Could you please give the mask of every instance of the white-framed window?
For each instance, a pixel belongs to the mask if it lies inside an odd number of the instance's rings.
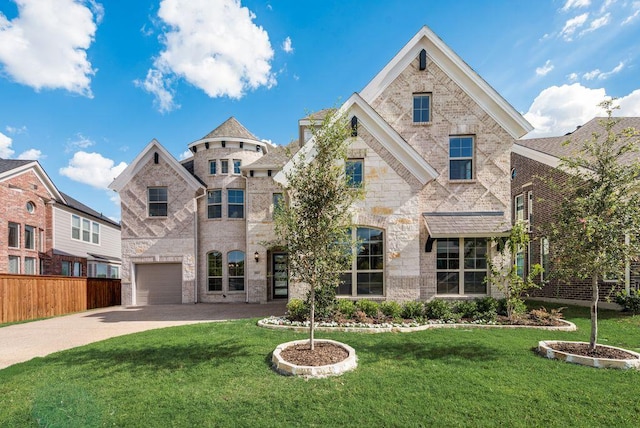
[[[540,257],[540,263],[543,270],[541,273],[541,281],[544,281],[548,279],[550,265],[549,260],[549,242],[548,238],[544,237],[540,239],[540,248],[541,252]]]
[[[212,175],[216,175],[217,173],[217,161],[215,160],[210,160],[209,163],[209,174]]]
[[[9,255],[8,258],[9,263],[8,264],[8,272],[14,274],[19,274],[20,272],[20,257],[18,256]]]
[[[528,231],[532,232],[533,218],[533,191],[529,191],[527,194],[527,198],[528,206],[527,204],[528,218]]]
[[[471,180],[474,176],[473,162],[474,152],[474,136],[449,136],[449,172],[450,180]]]
[[[8,222],[8,247],[15,248],[20,248],[20,224],[11,222]]]
[[[437,239],[436,244],[437,251],[436,260],[437,282],[437,294],[487,294],[487,287],[485,281],[487,270],[486,256],[487,250],[487,238],[449,238],[447,239]]]
[[[244,287],[245,253],[241,251],[232,251],[227,254],[228,272],[228,291],[244,291]]]
[[[366,227],[354,227],[350,231],[352,241],[356,244],[356,254],[353,258],[352,265],[350,270],[342,273],[341,278],[341,283],[337,289],[337,295],[357,296],[376,295],[380,296],[384,295],[384,234],[383,230]]]
[[[62,261],[61,264],[61,275],[66,276],[71,276],[72,270],[72,263],[68,261]]]
[[[422,93],[420,94],[413,94],[413,123],[427,123],[431,122],[431,93]]]
[[[345,164],[345,173],[348,184],[351,187],[361,187],[363,183],[364,179],[364,159],[348,159]]]
[[[208,284],[208,291],[212,292],[217,291],[222,291],[222,278],[223,274],[222,267],[222,253],[217,251],[213,251],[207,254],[207,262]]]
[[[30,249],[34,250],[36,247],[36,242],[35,227],[27,225],[25,225],[24,237],[24,241],[25,249]],[[26,264],[25,262],[25,266],[26,268]]]
[[[119,266],[110,265],[109,268],[109,277],[113,279],[117,279],[120,278],[119,273]]]
[[[168,189],[165,187],[149,187],[148,190],[148,213],[149,217],[166,217],[168,213]]]
[[[523,249],[520,249],[516,254],[516,272],[519,277],[524,278],[524,269],[525,253]]]
[[[79,277],[82,276],[82,267],[81,263],[76,261],[77,262],[73,262],[73,276]]]
[[[36,258],[30,257],[25,257],[24,262],[24,274],[32,275],[36,275]]]
[[[212,219],[217,219],[222,217],[222,191],[219,189],[208,191],[207,198],[207,218]]]
[[[239,175],[241,173],[241,169],[242,161],[237,159],[234,159],[233,162],[233,174]]]
[[[221,174],[228,174],[228,169],[229,163],[228,165],[228,160],[224,159],[222,159],[221,161],[220,159],[221,167]]]
[[[90,220],[76,215],[71,215],[71,235],[72,239],[79,240],[90,243],[96,244],[100,244],[100,227],[99,223]]]
[[[520,194],[521,195],[517,195],[514,199],[514,204],[515,218],[516,222],[520,221],[524,221],[524,195]]]
[[[227,189],[227,196],[228,218],[233,219],[240,219],[244,218],[244,189]]]

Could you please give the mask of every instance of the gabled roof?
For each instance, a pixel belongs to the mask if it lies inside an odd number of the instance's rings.
[[[53,199],[64,202],[64,198],[41,166],[38,161],[32,160],[24,160],[0,159],[0,181],[2,181],[22,174],[31,169],[35,174],[52,197]]]
[[[424,26],[373,79],[360,93],[364,100],[371,103],[416,59],[422,49],[426,50],[429,61],[433,62],[459,86],[514,138],[519,138],[533,129],[523,116],[518,112],[432,31],[428,27]]]
[[[258,138],[249,131],[238,121],[232,116],[223,123],[202,138],[203,139],[227,137],[260,141]]]
[[[601,121],[607,118],[597,117],[592,119],[571,133],[562,136],[517,140],[513,148],[513,152],[540,162],[555,168],[560,164],[561,158],[574,155],[577,150],[579,150],[584,142],[592,138],[594,134],[599,134],[604,139],[606,130],[601,126]],[[621,117],[613,119],[618,121],[612,129],[613,133],[618,133],[627,128],[634,128],[640,131],[640,117]],[[625,154],[621,159],[622,164],[630,161],[638,159],[638,153],[630,152]],[[640,146],[640,136],[636,141]],[[569,140],[570,144],[563,144]]]
[[[96,211],[91,208],[68,195],[62,192],[62,194],[66,202],[65,205],[75,210],[91,216],[111,224],[119,228],[120,228],[120,224],[103,215],[103,214]]]
[[[354,93],[340,108],[337,114],[339,116],[347,111],[349,118],[356,116],[358,120],[358,125],[363,127],[387,150],[423,185],[436,178],[439,174],[412,146],[408,144],[396,130],[392,127],[358,94]],[[303,152],[307,161],[311,161],[315,155],[315,137],[312,137],[299,151],[294,157],[295,160]],[[273,179],[284,185],[286,184],[286,173],[293,168],[293,162],[289,161]]]
[[[287,153],[290,152],[292,156],[299,150],[299,145],[296,140],[287,146],[276,146],[267,153],[255,161],[242,167],[243,170],[278,170],[284,166],[291,158]]]
[[[156,153],[176,171],[194,191],[203,188],[199,181],[182,165],[154,138],[124,170],[108,187],[118,193],[148,162],[153,161],[154,154]]]
[[[488,212],[437,212],[423,213],[426,227],[430,237],[434,238],[473,237],[506,236],[511,226],[509,221],[505,219],[504,212],[496,211],[490,211]]]

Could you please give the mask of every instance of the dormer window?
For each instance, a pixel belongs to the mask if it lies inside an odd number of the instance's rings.
[[[431,122],[431,93],[422,93],[420,94],[413,94],[413,123],[427,123]]]

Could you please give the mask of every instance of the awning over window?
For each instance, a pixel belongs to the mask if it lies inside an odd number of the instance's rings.
[[[473,237],[505,236],[509,234],[509,230],[511,226],[510,222],[506,219],[503,212],[492,211],[490,212],[438,212],[422,213],[426,226],[430,238]]]
[[[122,259],[115,257],[109,256],[91,253],[87,253],[89,257],[90,255],[94,260],[98,261],[102,261],[116,263],[120,263]]]

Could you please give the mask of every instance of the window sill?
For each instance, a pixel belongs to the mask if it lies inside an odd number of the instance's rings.
[[[472,300],[489,296],[488,294],[437,294],[436,293],[435,298],[446,300]]]
[[[464,179],[448,179],[449,183],[454,184],[473,184],[477,183],[477,180],[475,179],[468,179],[470,180]]]
[[[431,121],[427,122],[412,122],[413,125],[418,126],[430,126],[434,123]]]

